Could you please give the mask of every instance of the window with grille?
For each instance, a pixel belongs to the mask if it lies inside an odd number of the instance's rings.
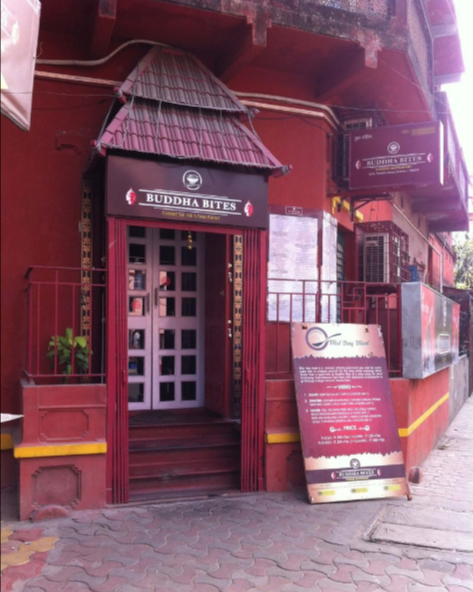
[[[392,222],[376,222],[374,223],[363,223],[357,225],[358,254],[359,258],[359,279],[364,282],[377,283],[398,283],[409,280],[409,273],[408,236]]]

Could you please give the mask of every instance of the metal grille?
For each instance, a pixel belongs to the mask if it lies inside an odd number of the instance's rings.
[[[235,234],[233,248],[233,260],[234,278],[233,285],[234,289],[233,298],[234,305],[233,316],[233,392],[234,396],[233,415],[234,419],[241,419],[242,370],[242,314],[243,276],[243,237]]]
[[[394,4],[392,0],[318,0],[314,3],[332,8],[340,9],[346,11],[365,15],[371,18],[380,18],[389,19],[394,14]]]
[[[357,238],[359,246],[358,257],[359,279],[365,282],[394,284],[409,280],[409,270],[408,235],[392,222],[370,222],[357,225]]]

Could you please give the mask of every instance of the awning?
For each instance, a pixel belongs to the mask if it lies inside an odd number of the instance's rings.
[[[241,122],[242,115],[250,119],[250,113],[231,91],[194,57],[183,51],[162,47],[155,47],[141,60],[118,90],[118,94],[124,104],[112,120],[107,123],[103,132],[95,144],[96,151],[104,155],[108,149],[152,155],[230,165],[250,167],[277,174],[288,171],[263,144],[256,135]]]

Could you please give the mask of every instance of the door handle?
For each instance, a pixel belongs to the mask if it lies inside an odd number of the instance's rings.
[[[146,312],[149,313],[150,313],[150,295],[151,294],[147,293],[146,298]]]
[[[156,308],[158,305],[158,290],[157,286],[154,290],[154,307]]]

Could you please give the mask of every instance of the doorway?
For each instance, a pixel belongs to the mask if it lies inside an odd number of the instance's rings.
[[[129,409],[133,411],[195,408],[204,406],[204,280],[204,234],[181,230],[135,226],[129,225],[127,232],[127,270],[128,276],[127,297],[128,319],[128,393]]]
[[[107,499],[112,503],[124,503],[132,499],[151,498],[186,490],[212,491],[233,488],[245,491],[257,491],[263,489],[263,438],[264,348],[266,237],[264,231],[243,229],[239,234],[230,229],[193,225],[192,246],[198,249],[201,243],[201,261],[197,252],[196,264],[178,269],[182,261],[176,257],[174,267],[170,262],[156,263],[161,246],[175,245],[181,257],[183,247],[188,247],[188,228],[120,218],[110,217],[108,221],[107,363],[108,427]],[[159,271],[172,271],[176,273],[201,269],[203,273],[197,273],[197,291],[189,297],[204,298],[204,302],[195,305],[203,314],[200,324],[205,333],[196,350],[198,368],[202,368],[203,400],[185,401],[178,397],[173,401],[162,401],[172,406],[153,410],[153,374],[160,373],[159,364],[155,368],[156,351],[160,352],[159,335],[149,318],[160,319],[154,298],[160,298]],[[241,367],[241,422],[233,419],[232,361]],[[241,330],[246,339],[235,349],[231,321],[233,308],[241,317]],[[141,384],[138,400],[129,401],[131,383]],[[172,276],[167,279],[163,297],[172,297]],[[186,355],[177,341],[174,350],[161,350],[161,356],[176,350],[178,355]],[[179,291],[179,282],[175,280],[175,298],[188,296]],[[177,384],[185,378],[180,374],[168,375]],[[142,298],[132,305],[134,314],[128,314],[132,304],[130,297]],[[174,229],[174,239],[163,232]],[[199,384],[199,372],[191,377]],[[131,372],[129,380],[130,358],[145,358],[131,361]],[[183,304],[175,301],[175,312]],[[134,411],[130,411],[131,404],[140,406]],[[135,280],[138,271],[145,275]],[[184,432],[170,434],[175,428]],[[130,250],[130,243],[140,246]],[[235,257],[235,274],[231,265]],[[223,458],[216,458],[217,451]]]

